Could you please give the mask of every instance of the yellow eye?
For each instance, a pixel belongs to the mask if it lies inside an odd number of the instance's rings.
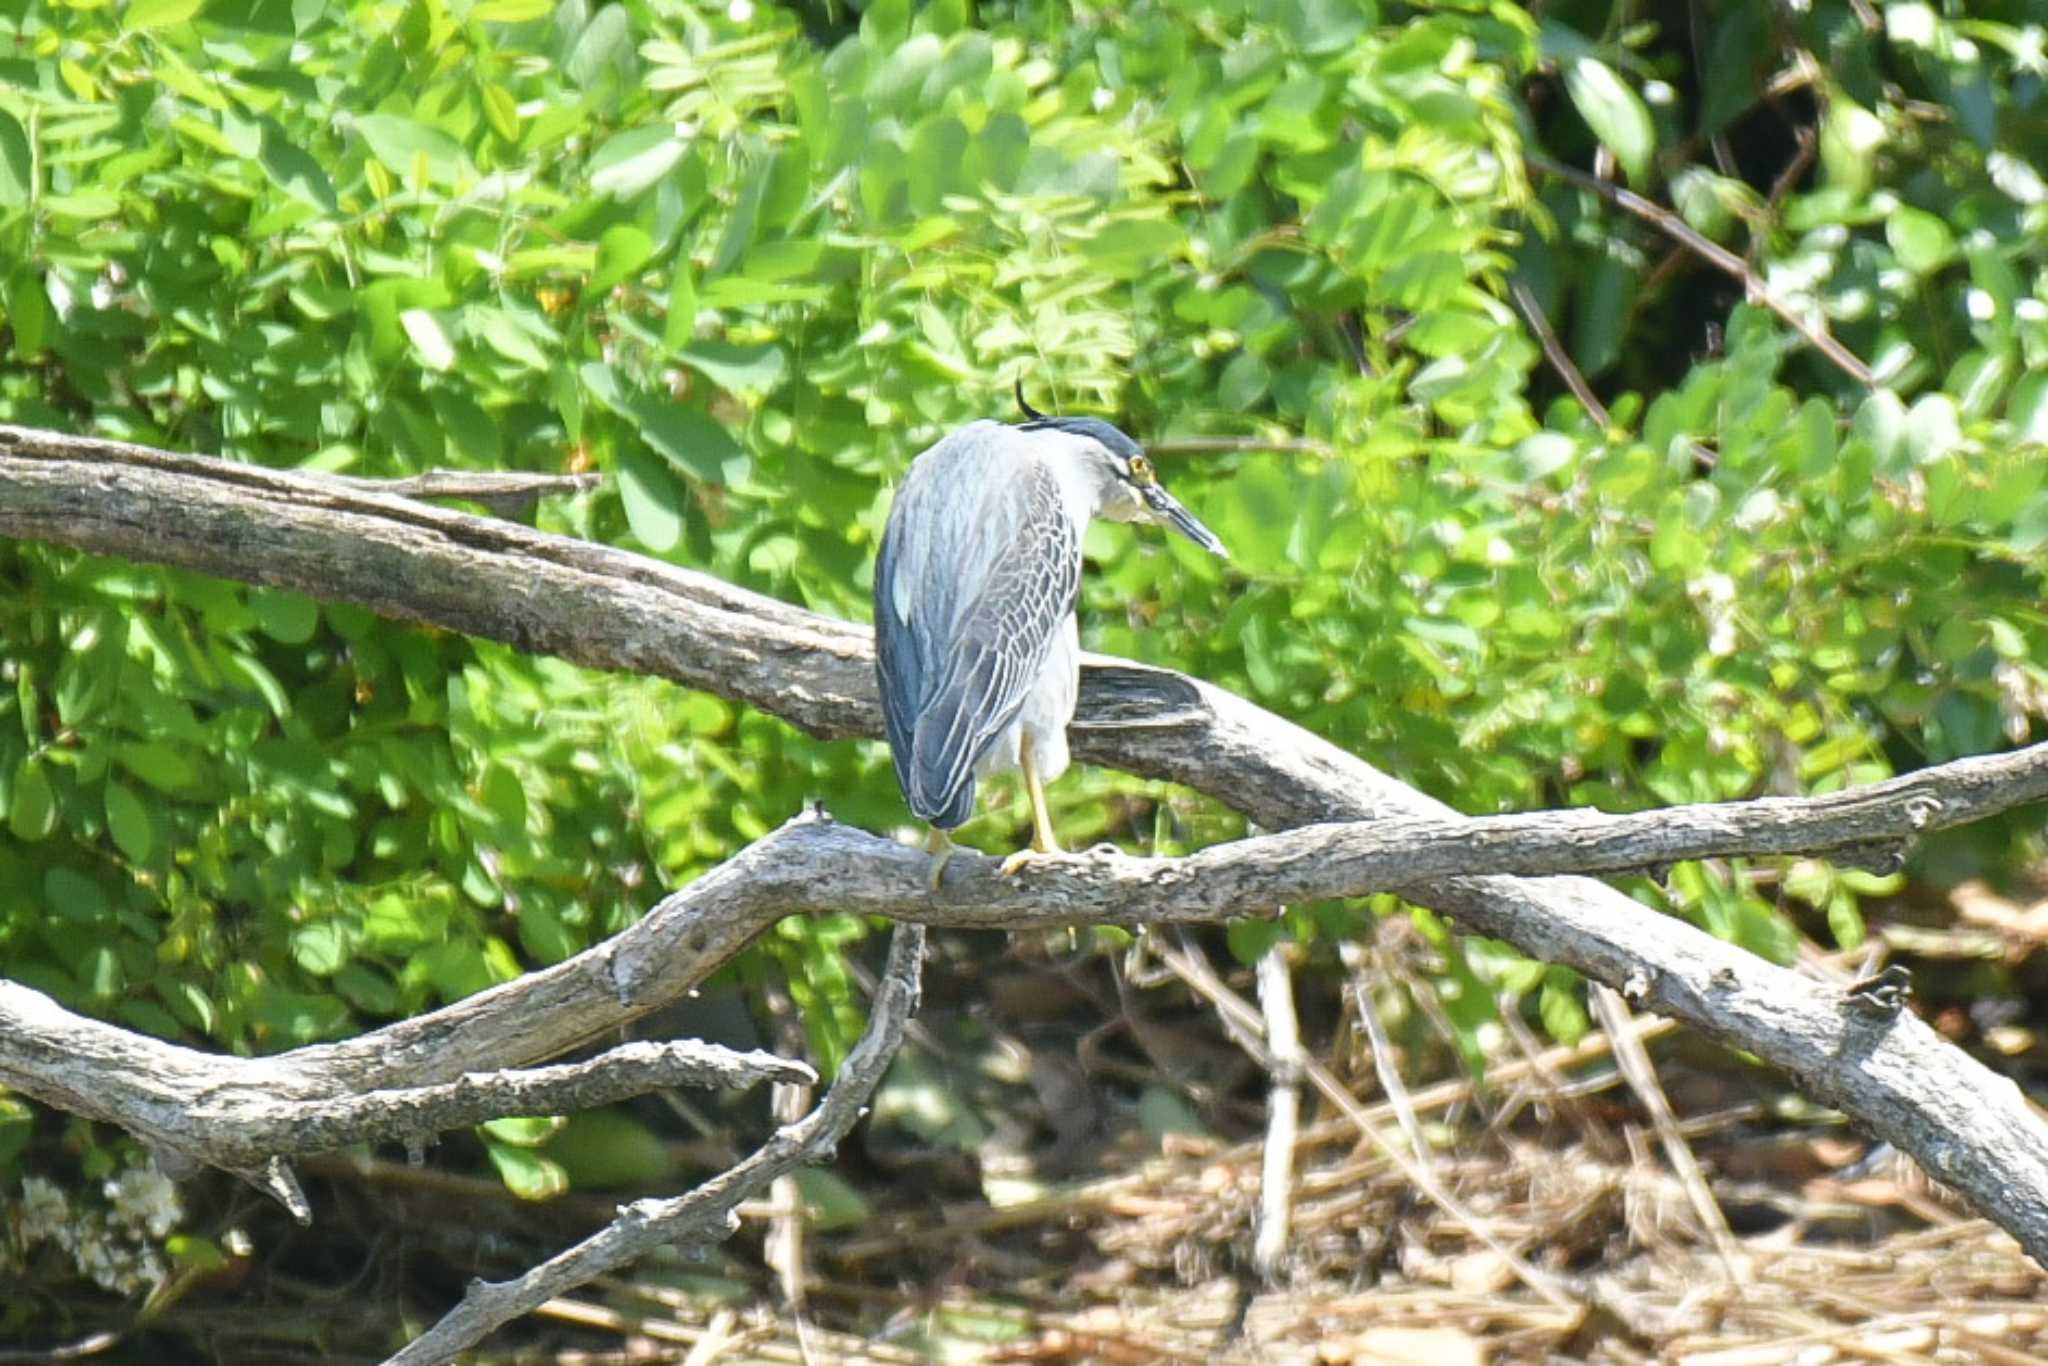
[[[1130,477],[1132,482],[1142,487],[1156,483],[1156,476],[1151,462],[1148,457],[1138,453],[1130,458]]]

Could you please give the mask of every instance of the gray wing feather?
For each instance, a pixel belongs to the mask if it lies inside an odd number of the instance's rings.
[[[946,828],[963,823],[973,811],[975,764],[1019,712],[1078,593],[1082,546],[1051,470],[1017,446],[1009,428],[979,422],[947,439],[921,457],[897,497],[878,562],[875,584],[879,674],[887,729],[900,785],[914,814]]]

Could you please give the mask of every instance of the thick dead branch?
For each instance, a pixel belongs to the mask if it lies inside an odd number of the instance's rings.
[[[122,1124],[197,1138],[206,1127],[170,1113],[179,1100],[229,1112],[228,1095],[260,1076],[270,1095],[312,1098],[382,1087],[434,1085],[473,1071],[550,1057],[670,998],[715,968],[776,916],[811,906],[791,879],[800,849],[828,853],[833,907],[984,928],[1079,920],[1134,922],[1212,919],[1250,907],[1387,886],[1544,960],[1565,964],[1785,1070],[1816,1100],[1845,1110],[1963,1193],[2048,1263],[2048,1132],[2013,1084],[1942,1041],[1910,1013],[1880,1018],[1847,1008],[1839,991],[1770,964],[1587,879],[1480,876],[1480,872],[1617,871],[1710,854],[1899,850],[1915,835],[2048,795],[2048,755],[2041,749],[1971,760],[1806,803],[1782,800],[1621,816],[1571,812],[1472,823],[1333,746],[1231,694],[1169,671],[1091,659],[1072,736],[1077,757],[1203,789],[1268,828],[1371,821],[1373,829],[1307,829],[1166,864],[1099,855],[1035,862],[1014,887],[964,857],[939,899],[922,893],[923,855],[820,822],[805,822],[743,853],[661,906],[633,931],[557,966],[361,1038],[256,1061],[215,1059],[214,1085],[173,1098],[138,1083]],[[304,476],[0,426],[0,532],[286,587],[605,668],[651,673],[747,701],[816,735],[879,733],[868,632],[645,559]],[[111,1119],[105,1099],[54,1084],[11,1025],[0,1029],[0,1082]],[[1401,849],[1361,843],[1380,832]]]
[[[899,925],[894,933],[881,987],[874,997],[868,1027],[847,1056],[823,1101],[800,1119],[777,1130],[759,1149],[686,1195],[670,1199],[641,1200],[621,1209],[619,1218],[598,1233],[506,1283],[471,1282],[462,1302],[390,1360],[390,1366],[418,1366],[450,1360],[503,1324],[612,1269],[666,1246],[699,1247],[722,1240],[738,1230],[738,1205],[798,1166],[829,1160],[860,1116],[898,1049],[918,999],[925,930],[917,925]]]
[[[308,1071],[295,1053],[255,1059],[220,1056],[174,1045],[66,1011],[45,995],[0,979],[0,1083],[74,1113],[120,1125],[147,1141],[174,1175],[203,1164],[236,1172],[279,1198],[303,1220],[308,1215],[288,1172],[272,1165],[279,1157],[296,1157],[367,1140],[421,1141],[441,1132],[507,1115],[567,1113],[673,1086],[744,1087],[763,1080],[814,1081],[808,1065],[761,1053],[744,1053],[700,1042],[628,1043],[577,1063],[520,1070],[465,1071],[426,1085],[362,1084],[348,1064]]]

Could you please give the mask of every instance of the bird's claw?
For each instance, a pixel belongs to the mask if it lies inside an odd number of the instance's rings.
[[[1040,851],[1033,849],[1023,849],[1012,853],[1003,859],[999,867],[999,874],[1005,878],[1014,877],[1035,859],[1041,857]]]

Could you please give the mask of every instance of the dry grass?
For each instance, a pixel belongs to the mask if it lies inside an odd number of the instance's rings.
[[[1612,1073],[1565,1083],[1568,1070],[1604,1048],[1600,1038],[1502,1068],[1508,1083],[1487,1129],[1439,1124],[1430,1163],[1458,1212],[1427,1199],[1345,1119],[1309,1126],[1298,1140],[1291,1252],[1280,1284],[1261,1284],[1251,1273],[1262,1147],[1182,1141],[1120,1175],[1005,1208],[974,1205],[899,1215],[820,1240],[808,1315],[834,1332],[756,1307],[718,1327],[683,1296],[618,1284],[612,1303],[637,1302],[653,1315],[612,1319],[643,1360],[1363,1363],[1668,1362],[1721,1366],[1877,1361],[1896,1363],[2048,1362],[2048,1280],[2005,1234],[1963,1214],[1902,1159],[1883,1157],[1856,1171],[1865,1147],[1837,1131],[1759,1127],[1753,1106],[1683,1123],[1715,1199],[1739,1231],[1726,1256],[1646,1126],[1618,1107],[1593,1108]],[[1557,1278],[1569,1302],[1555,1305],[1524,1284],[1470,1222],[1483,1219],[1492,1242]],[[1427,1111],[1472,1098],[1453,1082],[1413,1097]],[[938,1269],[913,1284],[909,1267]]]

